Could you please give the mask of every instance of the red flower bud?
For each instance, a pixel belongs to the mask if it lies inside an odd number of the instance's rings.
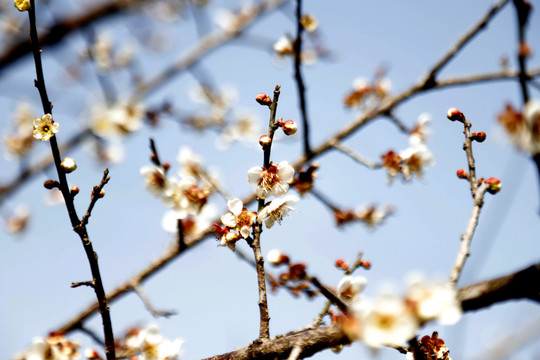
[[[481,142],[485,141],[487,136],[485,133],[486,132],[474,132],[473,134],[472,132],[471,139],[473,140],[481,143]]]
[[[59,188],[60,185],[58,181],[54,180],[46,180],[43,185],[45,188],[50,190],[55,188]]]
[[[256,97],[256,99],[255,99],[259,104],[268,106],[272,104],[272,99],[267,95],[263,93],[259,93]]]
[[[360,265],[366,269],[370,269],[371,268],[371,264],[370,262],[366,260],[362,260],[360,264],[362,264]]]
[[[450,108],[447,112],[447,118],[452,121],[456,121],[457,120],[461,122],[465,121],[465,117],[461,111],[455,108]]]
[[[458,169],[456,175],[457,173],[457,177],[461,179],[468,179],[468,173],[463,169]]]
[[[292,135],[296,133],[297,129],[297,124],[292,120],[288,120],[283,123],[282,128],[285,134],[288,135]]]
[[[494,194],[498,193],[501,189],[502,188],[501,183],[501,181],[497,178],[492,177],[484,181],[489,186],[487,190],[490,194]]]

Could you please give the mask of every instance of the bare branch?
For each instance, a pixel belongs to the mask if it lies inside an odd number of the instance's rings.
[[[149,299],[142,289],[139,284],[135,283],[134,285],[133,283],[133,288],[137,294],[143,302],[148,311],[155,317],[161,317],[159,316],[168,317],[176,314],[176,311],[164,311],[155,309],[152,305]]]

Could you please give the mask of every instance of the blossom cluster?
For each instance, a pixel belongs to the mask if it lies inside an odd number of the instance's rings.
[[[247,239],[251,233],[251,229],[255,223],[265,223],[267,228],[271,228],[276,222],[280,223],[289,212],[294,209],[293,206],[299,201],[297,197],[293,195],[280,197],[288,192],[289,188],[289,183],[293,181],[294,173],[294,169],[289,165],[287,161],[283,161],[276,165],[271,163],[267,170],[265,167],[252,167],[248,172],[248,180],[251,184],[256,186],[256,196],[260,199],[266,199],[273,196],[275,199],[267,203],[265,207],[258,212],[251,212],[246,209],[240,199],[236,198],[228,201],[227,204],[229,212],[221,217],[221,221],[223,225],[214,224],[214,231],[222,246],[229,246],[234,252],[236,242],[242,238]]]
[[[45,339],[38,337],[34,338],[31,348],[22,353],[18,354],[14,357],[14,360],[75,360],[81,358],[78,350],[80,346],[79,342],[67,340],[63,334],[52,333]]]
[[[402,179],[406,180],[410,180],[413,175],[419,178],[423,177],[424,168],[434,165],[434,157],[425,144],[428,133],[428,125],[431,120],[428,114],[423,114],[419,116],[416,126],[409,132],[409,147],[397,153],[393,150],[390,150],[381,156],[383,169],[384,167],[388,173],[388,182],[391,183],[394,178],[401,175]]]
[[[388,97],[391,90],[391,83],[389,79],[379,74],[374,81],[369,81],[366,79],[361,77],[357,78],[353,81],[353,88],[345,95],[344,102],[345,107],[363,110],[372,108]]]
[[[295,296],[302,294],[306,295],[309,298],[316,296],[319,292],[317,290],[313,289],[307,280],[308,276],[306,272],[306,263],[294,263],[290,261],[289,257],[276,248],[268,252],[267,257],[268,262],[274,266],[286,266],[286,270],[279,274],[277,279],[269,275],[271,290],[275,291],[279,288],[286,288],[289,292]]]
[[[205,217],[199,216],[207,206],[208,198],[214,189],[215,180],[204,169],[201,158],[195,154],[189,148],[185,147],[179,151],[177,159],[180,164],[180,169],[177,177],[169,175],[170,166],[168,163],[143,166],[139,171],[145,180],[145,187],[154,196],[160,198],[165,205],[172,209],[164,215],[162,227],[169,232],[176,232],[178,220],[183,220],[183,232],[188,233],[196,233],[205,228],[204,220],[213,215],[210,209]]]
[[[337,294],[348,306],[349,312],[343,319],[344,330],[351,339],[364,341],[369,346],[375,348],[385,345],[400,346],[415,337],[418,329],[426,323],[434,320],[443,325],[450,325],[456,323],[461,317],[462,311],[461,306],[457,298],[457,292],[450,284],[440,282],[428,283],[418,279],[412,281],[405,296],[401,297],[392,292],[385,292],[374,301],[360,295],[367,283],[366,278],[347,275],[338,283]]]
[[[158,325],[154,324],[150,324],[143,328],[132,328],[121,342],[121,346],[118,353],[129,355],[129,358],[135,360],[171,360],[178,359],[181,354],[182,346],[185,340],[178,338],[171,341],[163,336],[160,332]]]
[[[338,226],[341,226],[351,222],[358,221],[363,223],[369,227],[369,228],[373,228],[380,223],[387,217],[393,213],[394,209],[389,206],[385,208],[372,205],[370,206],[363,206],[358,208],[354,210],[348,209],[344,210],[336,209],[334,212],[334,217]]]

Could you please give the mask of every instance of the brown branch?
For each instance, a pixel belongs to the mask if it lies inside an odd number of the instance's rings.
[[[99,185],[94,187],[91,194],[91,200],[89,205],[87,211],[83,217],[80,222],[79,227],[85,227],[88,223],[93,208],[98,200],[104,196],[103,189],[103,187],[107,184],[110,179],[109,175],[109,170],[105,169],[102,179]]]
[[[272,360],[278,358],[288,358],[295,347],[301,349],[297,359],[306,358],[327,349],[350,344],[351,342],[337,322],[329,326],[292,335],[280,336],[262,343],[255,343],[228,353],[211,357],[203,360],[233,360],[264,359]],[[540,303],[540,263],[512,274],[465,287],[458,292],[458,298],[461,302],[464,311],[470,311],[488,307],[493,304],[515,299],[530,299]]]
[[[60,153],[55,135],[49,140],[53,157],[59,180],[59,188],[63,195],[67,211],[74,231],[79,235],[89,262],[93,278],[91,282],[99,304],[99,309],[101,314],[104,331],[106,347],[106,355],[108,360],[115,359],[114,339],[109,309],[97,260],[97,255],[93,250],[92,244],[87,233],[85,223],[79,221],[67,180],[66,174],[61,165],[61,160]],[[35,81],[35,85],[39,92],[43,108],[44,114],[52,114],[52,105],[48,98],[45,83],[41,58],[41,49],[39,45],[36,25],[35,0],[30,0],[30,9],[28,9],[30,29],[30,37],[32,44],[32,49],[37,78]]]
[[[348,156],[352,159],[358,163],[363,165],[371,169],[378,169],[382,168],[382,164],[378,164],[370,161],[364,158],[357,154],[352,150],[344,146],[339,142],[337,142],[331,146]]]
[[[426,76],[423,82],[427,87],[433,86],[436,81],[436,76],[445,65],[447,65],[454,56],[471,40],[483,29],[485,29],[487,24],[494,16],[509,0],[501,0],[490,9],[483,18],[461,37],[457,42],[431,69]]]

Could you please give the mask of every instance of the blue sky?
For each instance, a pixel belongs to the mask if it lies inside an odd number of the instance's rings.
[[[538,261],[539,209],[538,176],[530,158],[514,149],[495,120],[507,101],[521,107],[517,81],[503,81],[435,91],[414,97],[396,108],[396,115],[410,127],[421,113],[432,114],[431,136],[427,144],[436,159],[436,165],[426,170],[424,179],[387,184],[385,171],[365,169],[338,152],[330,152],[316,159],[320,166],[317,188],[344,208],[373,203],[395,205],[396,213],[374,232],[358,224],[336,229],[331,213],[312,196],[306,195],[283,224],[263,233],[263,253],[278,247],[296,261],[308,263],[308,271],[328,284],[336,285],[342,275],[332,266],[337,257],[352,261],[359,250],[374,266],[364,274],[369,281],[366,293],[373,296],[382,285],[390,283],[403,290],[405,274],[414,269],[431,278],[446,278],[451,270],[472,207],[468,184],[455,178],[455,170],[466,166],[462,129],[444,118],[448,107],[459,107],[473,124],[473,131],[486,131],[488,139],[474,148],[479,176],[501,178],[504,190],[487,198],[460,286],[511,272]],[[357,76],[369,78],[380,63],[388,67],[394,96],[416,83],[450,46],[486,12],[492,1],[467,1],[439,2],[419,1],[342,2],[312,1],[305,3],[304,10],[315,15],[320,24],[321,37],[333,56],[303,68],[312,133],[312,144],[318,145],[359,115],[344,108],[341,101]],[[112,180],[106,187],[107,196],[95,207],[88,229],[98,255],[106,288],[113,289],[165,251],[172,239],[159,225],[166,208],[145,190],[138,170],[148,162],[148,137],[155,138],[161,157],[178,169],[175,159],[181,146],[189,146],[220,172],[222,183],[231,195],[242,198],[253,190],[247,181],[247,170],[262,163],[262,153],[256,145],[234,144],[226,152],[215,149],[216,133],[194,133],[167,120],[154,129],[146,126],[122,140],[127,159],[110,167]],[[71,282],[88,280],[90,274],[79,240],[71,230],[63,206],[45,206],[43,181],[54,176],[52,172],[37,176],[1,205],[3,214],[23,202],[32,209],[30,228],[20,238],[1,231],[0,278],[4,294],[0,299],[0,348],[4,359],[31,344],[32,337],[45,335],[95,300],[87,288],[70,289]],[[176,310],[179,314],[168,319],[153,319],[133,293],[112,304],[112,318],[116,335],[133,325],[158,322],[165,336],[185,338],[185,359],[203,358],[247,345],[258,335],[256,274],[228,249],[219,247],[211,237],[176,260],[142,286],[156,308]],[[250,41],[239,39],[205,57],[200,65],[212,76],[214,84],[235,86],[238,106],[257,115],[262,128],[266,128],[267,112],[252,100],[258,92],[270,93],[277,83],[282,89],[277,115],[299,121],[297,93],[290,60],[277,63],[270,54],[271,44],[285,33],[294,34],[295,26],[291,20],[292,4],[263,18],[246,33]],[[540,316],[539,306],[524,301],[508,303],[466,315],[458,325],[447,328],[427,326],[423,335],[437,329],[448,344],[453,358],[471,359],[493,346],[494,339],[519,331],[522,325]],[[86,74],[84,84],[66,82],[65,70],[85,44],[81,36],[74,33],[63,48],[43,50],[47,84],[57,121],[61,122],[60,143],[87,121],[89,98],[100,98],[96,77]],[[516,32],[514,9],[509,5],[441,72],[441,78],[500,70],[499,57],[509,56],[511,68],[515,68]],[[157,54],[140,45],[142,76],[148,78],[189,49],[197,38],[189,13],[183,19],[154,27],[170,40],[169,51]],[[309,324],[322,308],[325,299],[307,300],[279,291],[269,297],[272,336]],[[386,119],[375,120],[343,143],[375,162],[387,150],[406,148],[408,139]],[[34,70],[29,57],[0,75],[0,105],[8,115],[20,100],[28,100],[39,110],[39,97],[33,86]],[[91,187],[99,182],[103,167],[83,145],[71,153],[80,168],[68,178],[81,189],[76,204],[81,214],[86,207]],[[181,110],[196,108],[187,95],[196,80],[185,72],[143,101],[149,106],[159,104],[165,99]],[[143,30],[136,15],[98,23],[95,29],[111,32],[116,44],[133,43]],[[275,161],[298,159],[303,149],[299,134],[275,143],[272,153]],[[532,15],[529,33],[531,48],[540,49],[540,19],[537,9]],[[355,344],[338,355],[345,360],[369,354],[362,344]],[[0,158],[2,182],[11,179],[19,165]],[[121,94],[130,95],[128,76],[120,71],[112,77]],[[537,340],[513,355],[512,359],[529,358],[538,351],[540,344]],[[75,4],[59,0],[51,2],[52,12],[58,14],[74,10]],[[48,144],[35,144],[33,161],[49,153]],[[233,2],[212,1],[208,11],[233,6]],[[396,351],[383,349],[380,355],[387,359],[402,358]],[[220,210],[225,210],[225,202],[217,196],[211,200]],[[88,325],[98,330],[100,321],[94,316]],[[73,337],[89,345],[87,337],[74,332]],[[333,357],[328,351],[314,357],[320,359]],[[536,53],[530,60],[531,67],[539,63]],[[250,46],[253,40],[260,40],[263,47]],[[250,249],[242,243],[238,247],[246,252]],[[0,123],[9,126],[7,115]]]

